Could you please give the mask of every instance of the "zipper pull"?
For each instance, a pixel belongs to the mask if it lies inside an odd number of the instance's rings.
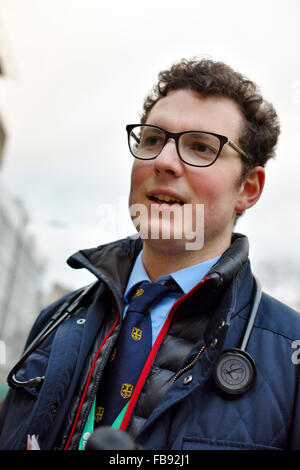
[[[199,351],[192,361],[186,366],[176,373],[175,377],[173,379],[172,384],[181,376],[196,364],[196,363],[205,349],[206,349],[206,345],[204,344]]]

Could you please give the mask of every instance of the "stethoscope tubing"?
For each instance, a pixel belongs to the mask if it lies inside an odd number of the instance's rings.
[[[257,315],[262,293],[262,286],[260,281],[254,274],[254,279],[256,284],[255,289],[255,295],[251,311],[247,325],[240,348],[240,350],[245,351],[247,347],[249,339],[251,335],[255,321]]]
[[[27,348],[20,359],[10,372],[7,378],[8,385],[12,388],[21,388],[33,386],[34,387],[40,386],[45,377],[38,377],[24,381],[19,381],[16,377],[17,372],[32,352],[63,322],[76,310],[83,297],[94,287],[94,282],[93,284],[79,290],[59,308],[51,318],[47,324]]]

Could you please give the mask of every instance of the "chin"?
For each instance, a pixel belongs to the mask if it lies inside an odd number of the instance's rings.
[[[164,238],[156,239],[152,239],[148,238],[150,239],[144,239],[143,241],[144,245],[146,245],[154,251],[159,252],[164,256],[169,255],[175,255],[182,254],[182,253],[187,250],[185,249],[186,241],[184,240],[172,239],[162,239]]]

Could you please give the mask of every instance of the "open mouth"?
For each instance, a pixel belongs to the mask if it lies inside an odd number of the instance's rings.
[[[171,205],[176,204],[183,205],[184,203],[184,201],[180,200],[168,195],[160,194],[158,194],[154,196],[149,196],[149,198],[150,200],[159,204],[167,204]]]

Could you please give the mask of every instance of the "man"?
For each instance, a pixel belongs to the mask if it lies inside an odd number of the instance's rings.
[[[179,62],[160,74],[158,84],[145,101],[141,123],[127,126],[129,147],[134,157],[129,203],[131,215],[140,235],[75,254],[67,261],[73,268],[88,268],[97,278],[73,313],[42,341],[20,366],[10,382],[16,388],[9,392],[1,416],[1,447],[5,449],[25,449],[28,439],[37,439],[41,449],[83,449],[88,435],[104,424],[125,430],[143,449],[298,449],[300,430],[298,389],[299,369],[292,359],[294,341],[300,338],[300,318],[298,313],[264,293],[261,298],[250,268],[247,237],[232,233],[236,219],[257,202],[263,190],[266,161],[273,156],[279,132],[277,115],[272,105],[263,100],[254,84],[224,64],[207,60]],[[151,345],[133,383],[124,382],[120,391],[113,384],[115,369],[125,355],[125,346],[120,346],[131,304],[130,293],[135,292],[134,299],[144,292],[139,283],[144,280],[156,285],[174,286],[174,292],[169,291],[143,317],[151,321]],[[46,309],[38,318],[28,340],[29,345],[71,294]],[[136,327],[132,331],[133,342],[138,344],[146,330]],[[115,394],[122,403],[118,409],[112,406]],[[246,329],[256,314],[250,338]],[[137,364],[142,354],[136,354],[135,359]]]

